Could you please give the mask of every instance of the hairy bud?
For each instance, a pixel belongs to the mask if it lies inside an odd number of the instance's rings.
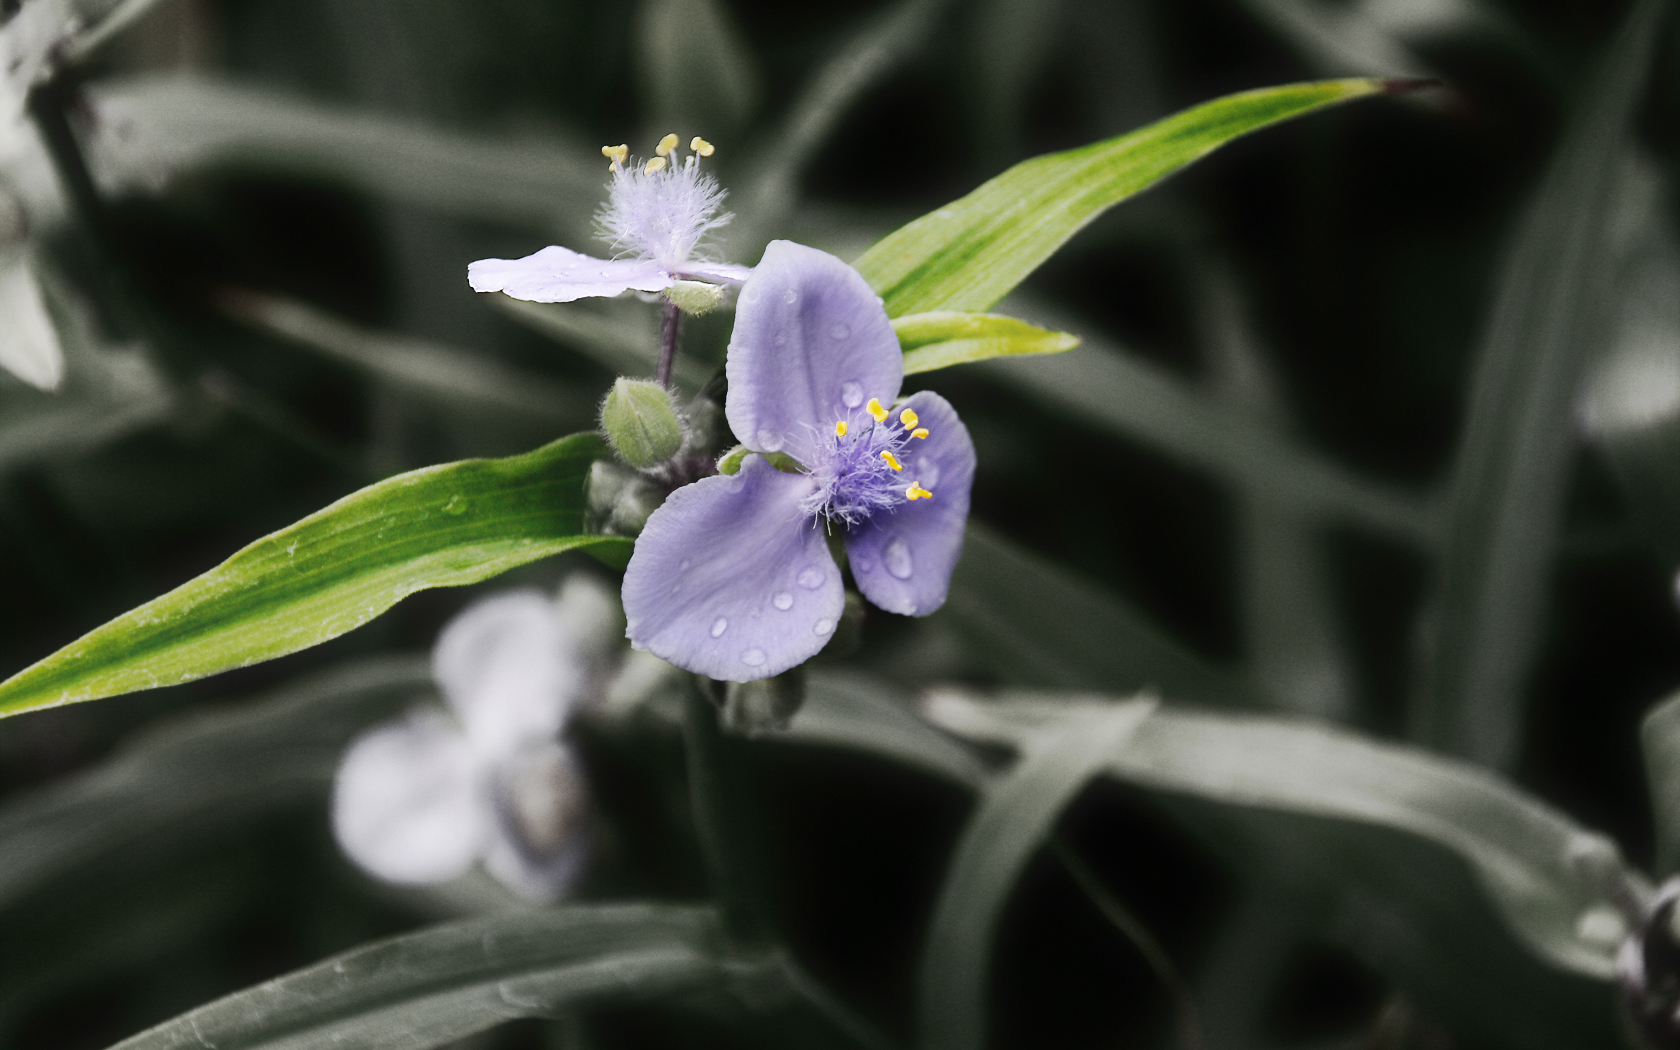
[[[704,282],[681,280],[677,280],[663,292],[665,298],[685,313],[696,316],[701,316],[710,312],[720,305],[724,297],[724,289],[718,285]]]
[[[668,392],[653,382],[619,377],[604,401],[601,410],[601,426],[614,450],[627,464],[642,469],[651,468],[670,459],[681,447],[684,436],[683,427]]]

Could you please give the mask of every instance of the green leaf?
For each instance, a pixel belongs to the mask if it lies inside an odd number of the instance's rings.
[[[957,845],[933,915],[929,935],[919,964],[918,993],[921,1045],[929,1050],[982,1050],[988,1007],[987,982],[992,941],[1008,896],[1035,851],[1049,838],[1061,813],[1091,778],[1100,773],[1155,706],[1153,701],[1141,700],[1115,705],[1085,707],[1020,738],[1023,757],[1010,773],[987,786]]]
[[[751,977],[728,971],[718,954],[715,924],[711,911],[695,907],[623,904],[562,906],[434,927],[366,946],[212,1002],[117,1044],[116,1050],[164,1050],[211,1046],[232,1050],[302,1050],[353,1047],[363,1050],[426,1050],[520,1017],[553,1017],[587,1007],[626,1004],[727,988],[733,980]]]
[[[210,571],[95,630],[0,684],[0,716],[173,684],[286,655],[341,635],[376,617],[404,597],[421,589],[474,583],[530,561],[572,549],[588,549],[608,559],[627,556],[631,540],[584,534],[585,485],[592,463],[606,452],[598,435],[581,433],[513,458],[463,461],[400,474],[350,495],[295,524],[256,541]]]
[[[1133,132],[1086,146],[1021,162],[964,197],[915,220],[878,242],[854,264],[884,300],[890,317],[936,310],[984,311],[1001,299],[1082,227],[1110,208],[1242,134],[1330,105],[1391,89],[1390,81],[1351,79],[1281,86],[1235,94],[1200,105]]]
[[[992,314],[935,311],[899,317],[892,322],[904,353],[904,374],[908,375],[996,357],[1051,354],[1064,352],[1078,346],[1079,338],[1069,333],[1046,330],[1012,317]]]
[[[121,880],[142,857],[169,853],[295,801],[324,800],[345,745],[357,731],[393,712],[432,685],[429,660],[421,654],[363,659],[310,677],[256,701],[190,713],[148,730],[103,764],[30,793],[13,796],[0,810],[0,908],[12,906],[35,890],[51,886],[78,870],[104,871]]]
[[[1680,865],[1680,693],[1676,693],[1654,706],[1643,719],[1640,729],[1640,740],[1654,825],[1655,853],[1653,870],[1660,877],[1673,873]]]
[[[1587,357],[1601,345],[1614,260],[1610,220],[1626,158],[1630,124],[1657,41],[1665,0],[1641,0],[1625,20],[1574,116],[1506,253],[1471,384],[1467,419],[1450,481],[1446,543],[1439,566],[1415,693],[1411,735],[1423,743],[1494,766],[1510,764],[1520,743],[1523,699],[1546,614],[1554,558],[1576,450],[1575,398]]]

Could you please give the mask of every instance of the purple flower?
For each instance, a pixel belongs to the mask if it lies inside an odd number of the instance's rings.
[[[626,146],[604,147],[602,152],[611,159],[609,200],[597,217],[598,233],[616,252],[614,259],[598,259],[555,245],[518,260],[486,259],[469,264],[469,283],[476,292],[500,291],[519,299],[541,302],[566,302],[592,296],[615,296],[629,290],[655,292],[667,289],[680,280],[698,280],[717,284],[740,283],[750,274],[750,268],[707,260],[702,240],[705,234],[728,223],[733,216],[718,213],[726,194],[712,176],[700,172],[700,158],[712,155],[713,146],[696,136],[686,161],[676,162],[677,137],[672,133],[660,142],[656,157],[644,164],[630,162]]]
[[[948,401],[924,391],[888,411],[902,384],[902,350],[879,299],[857,272],[832,255],[788,241],[775,241],[743,288],[727,359],[727,421],[740,442],[760,456],[746,456],[737,474],[712,476],[677,490],[647,519],[624,579],[623,597],[631,642],[679,666],[720,680],[747,681],[778,674],[817,654],[835,629],[845,604],[841,576],[827,544],[830,531],[842,536],[855,582],[871,603],[891,612],[922,617],[942,606],[961,547],[975,460],[972,442]],[[799,472],[777,469],[765,456],[779,452],[798,462]]]

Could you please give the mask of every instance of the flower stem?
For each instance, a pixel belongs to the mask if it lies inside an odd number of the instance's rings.
[[[679,348],[682,316],[680,308],[668,300],[664,302],[661,329],[661,348],[656,374],[656,381],[665,389],[670,389],[676,355]]]
[[[726,762],[717,706],[703,692],[712,683],[696,676],[685,696],[684,733],[691,804],[708,874],[727,935],[738,945],[768,945],[771,941],[770,924],[763,910],[764,894],[758,885],[751,860],[757,843],[745,819],[748,811],[738,763]]]

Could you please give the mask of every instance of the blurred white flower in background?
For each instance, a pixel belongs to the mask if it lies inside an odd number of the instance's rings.
[[[464,875],[476,863],[522,897],[546,901],[563,896],[577,879],[586,856],[586,786],[576,759],[560,738],[571,712],[602,697],[622,643],[622,617],[613,591],[586,576],[573,575],[555,599],[530,589],[499,593],[470,604],[441,631],[433,652],[433,674],[449,710],[426,706],[364,732],[351,744],[338,769],[332,803],[333,830],[346,855],[372,875],[397,884],[437,884]]]

